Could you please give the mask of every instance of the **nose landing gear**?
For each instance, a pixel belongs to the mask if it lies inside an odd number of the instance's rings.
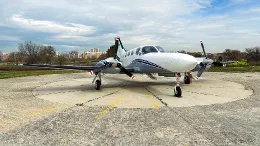
[[[101,72],[99,72],[95,77],[92,82],[93,85],[95,81],[95,88],[96,90],[100,90],[101,86]],[[98,79],[97,80],[97,78],[98,78]]]

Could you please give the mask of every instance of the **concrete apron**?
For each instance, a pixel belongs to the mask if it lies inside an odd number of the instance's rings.
[[[103,77],[101,90],[95,90],[93,85],[91,84],[92,80],[91,78],[74,79],[67,81],[62,81],[50,83],[36,88],[33,91],[34,96],[48,101],[71,105],[79,104],[83,104],[86,106],[108,106],[120,108],[155,108],[157,109],[164,106],[175,107],[186,107],[200,105],[222,104],[223,103],[230,102],[246,98],[253,94],[252,90],[247,90],[240,84],[228,81],[216,80],[201,77],[199,81],[194,80],[192,84],[186,85],[182,83],[181,85],[182,89],[182,98],[178,98],[174,96],[174,92],[173,90],[176,83],[174,78],[168,78],[160,77],[156,80],[152,80],[144,75],[138,75],[134,81],[125,76],[119,75],[120,76],[112,75]]]

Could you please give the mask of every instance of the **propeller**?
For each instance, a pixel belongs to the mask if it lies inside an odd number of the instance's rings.
[[[119,66],[120,70],[133,79],[136,77],[130,72],[123,67],[121,63],[118,63],[117,66],[118,68]]]
[[[206,58],[202,60],[204,61],[200,63],[200,67],[201,66],[195,78],[197,81],[201,75],[202,75],[206,68],[208,64],[209,63],[213,61],[210,59],[208,59],[208,58],[205,51],[203,42],[204,41],[200,40],[201,46],[205,57]]]
[[[201,67],[198,72],[195,78],[196,78],[197,81],[199,78],[205,70],[206,69],[206,65],[201,62],[200,65]]]
[[[96,67],[93,71],[89,72],[90,75],[97,74],[103,70],[112,66],[118,67],[120,70],[120,71],[124,73],[133,79],[136,77],[124,67],[123,68],[121,61],[120,63],[120,59],[117,55],[118,48],[119,46],[119,42],[123,50],[124,48],[120,39],[121,38],[117,36],[115,39],[115,56],[113,57],[111,57],[101,61],[96,64],[97,68]]]

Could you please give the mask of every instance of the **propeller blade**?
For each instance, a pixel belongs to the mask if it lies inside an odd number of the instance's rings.
[[[132,73],[127,70],[119,63],[117,65],[118,68],[119,66],[120,70],[133,79],[136,77],[132,74]]]
[[[201,40],[200,39],[201,46],[203,50],[204,55],[206,58],[207,60],[207,57],[204,47],[203,41]]]
[[[205,70],[206,69],[206,65],[203,65],[198,72],[195,78],[197,81],[199,78]]]

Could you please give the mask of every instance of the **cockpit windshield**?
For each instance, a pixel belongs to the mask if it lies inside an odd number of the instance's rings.
[[[159,46],[156,46],[157,49],[161,52],[165,52],[163,48]]]
[[[152,53],[157,53],[158,52],[156,48],[152,46],[146,46],[142,48],[142,52],[143,54]]]

